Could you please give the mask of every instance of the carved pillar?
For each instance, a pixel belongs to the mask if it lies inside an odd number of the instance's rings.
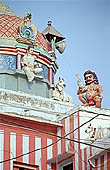
[[[49,82],[52,84],[52,68],[49,68],[49,72],[48,77]]]
[[[17,69],[21,69],[21,54],[18,53],[17,58]]]

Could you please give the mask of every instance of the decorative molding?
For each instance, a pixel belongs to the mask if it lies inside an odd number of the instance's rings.
[[[27,118],[31,118],[37,120],[35,119],[42,120],[46,120],[56,122],[58,122],[58,117],[62,115],[62,116],[66,115],[65,116],[69,114],[70,112],[74,107],[74,105],[63,102],[54,101],[54,100],[42,97],[31,95],[30,95],[26,93],[19,92],[15,92],[10,90],[0,89],[0,106],[1,104],[0,111],[2,113],[7,113],[11,115],[23,116]]]

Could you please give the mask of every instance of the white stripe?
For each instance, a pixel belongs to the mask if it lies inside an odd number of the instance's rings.
[[[19,53],[17,56],[17,69],[21,69],[21,55]]]
[[[0,130],[0,162],[4,160],[3,158],[4,154],[4,131],[2,130]],[[3,163],[0,163],[0,170],[3,170]]]
[[[16,157],[16,133],[12,133],[11,131],[10,136],[10,158],[12,158]],[[13,160],[11,160],[10,163],[10,170],[13,170],[13,161],[17,160],[15,159]]]
[[[65,134],[68,139],[70,135],[67,135],[68,134],[70,131],[70,123],[69,118],[71,117],[67,117],[65,120]],[[68,140],[66,140],[66,151],[68,151],[70,147],[70,141]]]
[[[51,146],[48,147],[47,148],[47,159],[51,159],[53,156],[52,151],[52,145],[51,144],[52,144],[52,139],[47,139],[47,146],[48,146],[48,144],[49,146],[50,144]]]
[[[60,154],[61,154],[61,140],[59,140],[61,138],[58,138],[56,139],[60,141],[57,142],[57,153]],[[61,136],[61,128],[57,128],[57,135],[60,136]]]
[[[86,169],[85,168],[85,164],[84,155],[84,150],[85,149],[81,150],[82,154],[82,159],[81,157],[82,161],[82,170]]]
[[[29,136],[27,135],[23,135],[23,154],[25,154],[29,152]],[[29,154],[25,155],[23,157],[23,162],[25,163],[29,163]]]
[[[100,156],[98,160],[97,158],[97,168],[98,166],[97,170],[100,170],[101,163],[100,160]]]
[[[88,161],[88,160],[90,156],[90,147],[87,147],[87,170],[90,170],[90,165]]]
[[[51,164],[47,164],[47,170],[51,170]]]
[[[41,170],[41,149],[35,152],[35,164],[38,165],[39,165],[39,170]],[[37,137],[35,137],[35,149],[37,149],[41,148],[41,138]]]
[[[104,155],[104,170],[107,170],[107,151]]]

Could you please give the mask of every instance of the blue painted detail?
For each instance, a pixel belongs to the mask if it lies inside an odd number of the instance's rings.
[[[29,28],[24,25],[21,29],[20,36],[21,34],[21,37],[31,40],[35,40],[35,34],[32,28],[33,27],[29,27]]]
[[[42,65],[44,78],[48,80],[48,67],[44,65]]]
[[[48,67],[45,65],[41,63],[36,60],[36,63],[40,63],[43,70],[44,71],[40,73],[36,73],[39,75],[43,75],[44,79],[47,79],[48,81]]]
[[[16,68],[16,56],[10,55],[8,55],[0,54],[0,69],[13,70],[17,69]]]

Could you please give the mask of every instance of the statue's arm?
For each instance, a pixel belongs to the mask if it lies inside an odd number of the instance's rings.
[[[27,66],[28,65],[27,60],[25,56],[23,56],[23,58],[21,60],[21,65],[23,66]]]
[[[24,66],[25,65],[24,60],[24,56],[21,60],[21,65]]]
[[[78,80],[77,82],[78,86],[77,95],[84,93],[87,91],[87,88],[85,87],[84,86],[82,83],[78,74],[76,74],[76,76]]]
[[[77,93],[77,95],[84,93],[87,91],[87,88],[85,87],[81,88],[78,88]]]
[[[103,91],[101,85],[99,85],[99,93],[101,100],[103,97]]]

